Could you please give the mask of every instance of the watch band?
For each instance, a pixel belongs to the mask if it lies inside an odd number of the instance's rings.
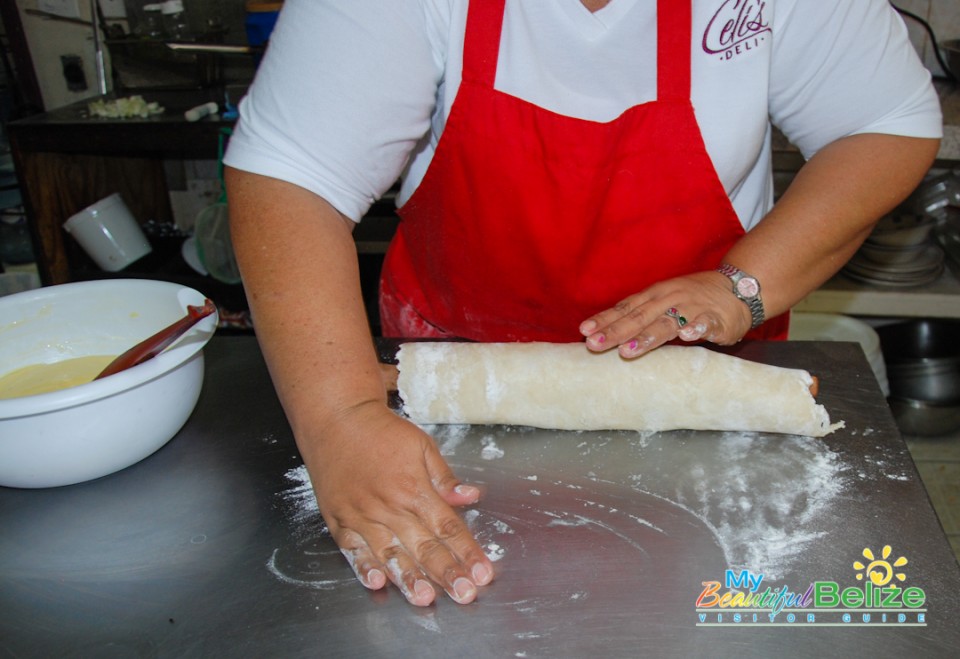
[[[723,264],[715,270],[728,277],[732,283],[732,291],[736,297],[745,303],[750,311],[752,319],[751,327],[755,328],[764,322],[765,317],[759,281],[754,277],[734,266],[729,264]]]

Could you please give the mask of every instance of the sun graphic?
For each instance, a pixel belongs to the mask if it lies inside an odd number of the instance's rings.
[[[880,558],[876,558],[871,549],[865,548],[862,553],[863,557],[869,561],[866,565],[858,560],[853,563],[853,567],[857,570],[856,579],[861,580],[866,576],[877,586],[884,586],[894,578],[902,582],[906,579],[905,574],[894,570],[907,564],[907,559],[901,556],[892,562],[887,561],[892,553],[891,545],[885,545],[882,550]]]

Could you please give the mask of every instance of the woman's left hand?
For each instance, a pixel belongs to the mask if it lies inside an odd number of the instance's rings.
[[[675,338],[691,342],[703,340],[722,345],[731,345],[739,341],[751,328],[752,318],[748,307],[733,294],[729,278],[720,273],[707,271],[659,282],[639,293],[629,296],[610,309],[601,312],[584,321],[579,328],[589,349],[600,353],[617,346],[622,357],[629,358],[637,357]]]

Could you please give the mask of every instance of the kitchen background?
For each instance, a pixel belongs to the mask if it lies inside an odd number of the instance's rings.
[[[34,253],[21,204],[21,195],[4,129],[9,122],[75,104],[99,96],[103,87],[119,95],[145,94],[156,88],[216,86],[235,102],[254,74],[257,54],[245,51],[207,56],[170,50],[165,42],[201,43],[242,48],[259,42],[265,31],[264,22],[283,3],[251,0],[5,0],[0,7],[0,44],[4,61],[0,76],[0,266],[5,288],[39,286]],[[912,453],[949,538],[960,557],[960,432],[934,437],[907,436]],[[942,98],[960,95],[944,78],[943,57],[938,57],[936,43],[960,39],[960,3],[955,0],[897,0],[894,4],[902,10],[915,48],[939,82]],[[189,233],[198,213],[216,201],[221,193],[216,159],[174,159],[162,163],[176,229]],[[376,260],[386,242],[379,236],[362,237],[357,242],[363,258]],[[789,182],[794,166],[789,164],[776,174],[780,187]],[[942,175],[958,164],[952,159],[940,162],[931,175]],[[101,18],[96,31],[90,20],[95,1]],[[953,131],[960,118],[947,112],[948,130]],[[904,299],[915,295],[915,291],[903,290]],[[958,139],[955,132],[948,133],[948,139]],[[868,309],[863,315],[875,315]]]

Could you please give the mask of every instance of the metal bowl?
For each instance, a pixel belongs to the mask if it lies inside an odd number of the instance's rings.
[[[912,247],[926,243],[935,225],[935,221],[931,216],[923,214],[898,213],[883,216],[866,240],[864,244],[892,248],[899,248]]]
[[[888,364],[908,364],[933,362],[960,365],[960,321],[951,319],[919,319],[882,326],[877,329],[881,343],[881,347]]]
[[[891,396],[941,405],[960,404],[960,322],[946,319],[922,319],[879,327],[877,331],[886,364]]]
[[[940,405],[917,400],[895,397],[890,397],[888,401],[895,418],[898,427],[904,435],[937,436],[953,432],[960,429],[960,403]]]
[[[946,208],[947,214],[945,220],[936,226],[934,230],[934,237],[946,254],[948,258],[958,265],[960,265],[960,208],[951,207]]]
[[[891,395],[915,399],[935,404],[943,404],[960,403],[960,370],[955,366],[932,363],[911,366],[899,365],[888,366],[888,375]]]

